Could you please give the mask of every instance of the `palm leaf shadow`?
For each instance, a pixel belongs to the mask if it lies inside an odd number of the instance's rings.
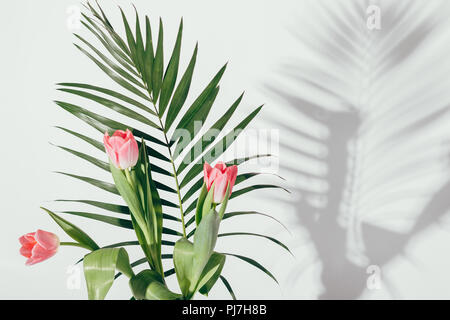
[[[366,9],[371,2],[354,1],[338,2],[333,5],[326,1],[314,1],[315,11],[306,13],[312,17],[293,32],[295,38],[306,52],[299,53],[299,58],[281,69],[282,80],[265,88],[280,104],[268,121],[281,129],[280,153],[291,155],[281,159],[280,168],[283,176],[290,177],[298,198],[288,203],[294,208],[299,226],[307,230],[321,265],[320,278],[324,289],[319,298],[326,299],[350,299],[360,297],[366,288],[368,265],[385,266],[396,258],[405,254],[408,243],[434,223],[438,223],[450,207],[450,180],[447,167],[441,161],[447,158],[448,150],[444,143],[449,135],[442,122],[449,113],[450,99],[446,79],[430,71],[440,69],[435,57],[431,58],[427,47],[436,42],[437,30],[446,17],[441,14],[444,3],[436,3],[431,9],[419,1],[401,2],[377,1],[382,10],[382,30],[370,31],[366,28]],[[294,268],[288,278],[291,283],[299,279],[301,270]],[[431,177],[437,177],[432,184],[423,184]],[[423,150],[431,150],[427,155]],[[385,284],[389,288],[388,278]]]

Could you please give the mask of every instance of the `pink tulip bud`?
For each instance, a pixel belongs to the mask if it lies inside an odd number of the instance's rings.
[[[55,234],[41,230],[37,230],[36,232],[26,234],[19,238],[19,241],[22,246],[20,249],[20,254],[27,258],[26,265],[32,265],[43,261],[53,256],[57,251],[59,247],[60,243],[59,238]]]
[[[218,162],[213,169],[206,161],[204,167],[204,180],[206,184],[207,190],[209,191],[214,182],[213,203],[221,203],[224,199],[226,195],[228,184],[230,185],[230,196],[235,183],[237,175],[237,166],[235,165],[228,167],[222,162]]]
[[[139,151],[137,143],[131,131],[127,129],[126,131],[118,130],[110,137],[106,131],[104,138],[104,143],[106,151],[110,159],[116,168],[124,170],[136,165],[139,155]]]

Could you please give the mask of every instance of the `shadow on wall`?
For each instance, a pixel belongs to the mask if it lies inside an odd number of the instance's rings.
[[[366,12],[369,2],[355,1],[336,2],[333,8],[328,1],[315,1],[312,5],[317,11],[307,12],[312,18],[303,25],[293,34],[306,51],[299,53],[299,60],[283,68],[282,76],[287,79],[291,89],[281,85],[269,85],[265,88],[279,103],[270,120],[273,125],[280,128],[281,175],[297,180],[291,182],[298,199],[289,204],[294,207],[300,226],[306,229],[321,264],[322,299],[354,299],[359,297],[367,287],[368,265],[384,266],[395,258],[402,255],[411,239],[439,220],[450,209],[450,181],[448,171],[442,164],[449,151],[444,143],[448,138],[445,122],[450,105],[450,85],[443,71],[441,79],[436,61],[441,53],[427,50],[436,39],[436,31],[445,17],[441,15],[444,2],[435,4],[431,9],[424,2],[369,1],[381,7],[382,29],[370,31],[366,28]],[[403,219],[410,224],[402,232],[388,227],[394,219]],[[421,186],[418,195],[411,186],[419,184],[434,175],[435,182]],[[400,218],[394,213],[413,206],[410,214]],[[293,269],[289,280],[298,281],[301,270]],[[326,169],[325,173],[312,169],[311,163],[323,165]],[[290,154],[291,161],[284,161],[285,154]],[[427,156],[425,150],[436,150]],[[327,150],[323,154],[314,150]]]

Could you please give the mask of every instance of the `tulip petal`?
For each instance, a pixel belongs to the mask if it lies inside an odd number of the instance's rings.
[[[118,158],[117,154],[114,149],[111,143],[111,139],[108,134],[107,131],[104,136],[104,141],[105,149],[110,159],[114,165],[114,166],[119,167]]]
[[[227,168],[225,163],[220,161],[213,167],[215,168],[219,170],[221,171],[219,172],[225,173],[225,172]]]
[[[30,258],[32,254],[32,250],[34,246],[34,243],[33,245],[29,244],[31,245],[25,245],[20,248],[20,254],[23,256],[27,258]]]
[[[35,244],[36,242],[34,235],[35,237],[35,232],[31,233],[29,233],[24,235],[19,238],[19,241],[21,245]]]
[[[218,174],[217,178],[213,181],[215,182],[213,196],[213,202],[216,203],[221,203],[225,197],[225,195],[228,183],[227,175],[226,174],[218,173]]]
[[[212,170],[212,167],[206,162],[205,162],[203,167],[204,177],[204,181],[207,187],[208,192],[209,191],[212,184],[211,182],[210,184],[210,174]]]
[[[127,131],[120,130],[116,130],[112,136],[113,137],[118,137],[124,140],[126,140],[128,136],[128,132],[130,132],[130,133],[132,132],[127,129]]]
[[[50,258],[51,257],[56,254],[57,250],[48,250],[43,247],[39,244],[36,244],[32,250],[31,253],[31,257],[26,261],[26,265],[32,265],[43,261]]]
[[[230,196],[232,191],[232,190],[236,180],[237,176],[238,169],[236,165],[234,165],[227,168],[227,170],[228,180],[230,184]]]
[[[115,131],[111,138],[108,134],[109,133],[105,133],[104,138],[105,149],[109,156],[114,166],[120,169],[127,169],[131,167],[136,165],[139,155],[139,151],[137,143],[131,131],[128,129],[125,131],[119,130]]]
[[[129,140],[118,149],[118,158],[120,166],[120,168],[125,169],[135,166],[137,162],[138,158],[139,152],[136,140],[132,138]]]
[[[221,171],[220,170],[216,168],[212,168],[211,172],[210,172],[208,180],[209,187],[210,189],[212,185],[217,178],[222,175]]]
[[[38,244],[39,245],[43,247],[45,249],[51,251],[57,250],[60,242],[58,236],[50,232],[43,231],[38,229],[36,232],[35,238]]]
[[[123,138],[118,136],[114,136],[109,139],[109,142],[112,148],[115,152],[119,152],[118,151],[126,142],[127,141]]]

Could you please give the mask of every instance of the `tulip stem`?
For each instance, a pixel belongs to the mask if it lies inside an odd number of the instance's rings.
[[[60,242],[60,246],[70,246],[79,247],[92,251],[92,249],[82,244],[74,242]]]

